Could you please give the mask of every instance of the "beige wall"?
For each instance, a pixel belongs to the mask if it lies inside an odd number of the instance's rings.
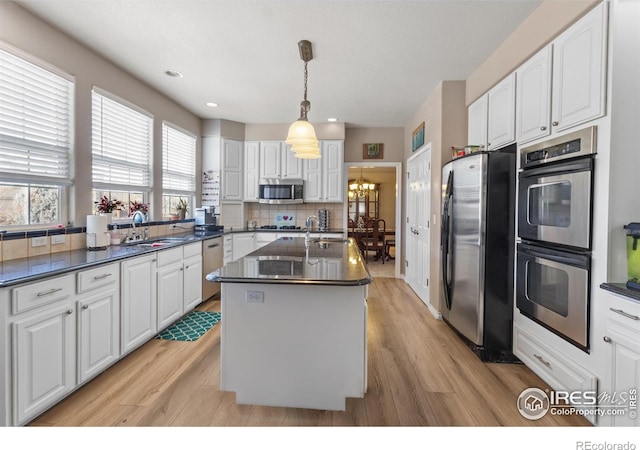
[[[440,235],[439,212],[441,208],[441,167],[451,159],[451,147],[465,145],[467,130],[467,111],[465,105],[465,81],[442,81],[416,113],[404,130],[406,146],[404,155],[408,159],[412,154],[410,144],[412,140],[412,133],[421,122],[425,121],[425,144],[431,142],[431,207],[430,262],[429,289],[430,303],[439,310],[439,249]],[[403,199],[402,217],[406,217],[406,194]],[[407,232],[403,231],[403,241],[400,248],[404,249],[406,242],[404,238]],[[404,231],[405,225],[403,221],[402,226]]]
[[[70,202],[70,220],[77,226],[84,226],[87,215],[94,212],[91,196],[92,183],[91,176],[91,90],[94,85],[114,94],[146,110],[154,116],[153,148],[153,161],[162,161],[162,122],[166,120],[201,137],[201,120],[174,102],[113,64],[15,4],[10,2],[0,2],[0,40],[41,59],[59,68],[75,77],[75,129],[74,164],[75,168],[74,181]],[[151,208],[154,219],[159,220],[161,216],[161,164],[154,164],[153,171],[154,192],[151,201]],[[201,151],[201,143],[198,139],[198,156]],[[201,165],[197,166],[197,173],[201,172]]]
[[[345,162],[358,162],[363,161],[363,144],[374,143],[383,143],[383,159],[370,160],[373,162],[402,162],[404,145],[403,134],[403,129],[399,127],[378,127],[374,128],[346,128],[345,147]]]
[[[599,0],[545,0],[467,79],[466,106],[486,92],[504,77],[513,71],[529,58],[596,5]]]

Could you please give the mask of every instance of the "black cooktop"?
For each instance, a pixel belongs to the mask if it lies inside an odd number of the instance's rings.
[[[259,227],[261,228],[259,229],[272,229],[291,230],[299,230],[302,228],[298,226],[286,225],[279,226],[275,225],[263,225]]]

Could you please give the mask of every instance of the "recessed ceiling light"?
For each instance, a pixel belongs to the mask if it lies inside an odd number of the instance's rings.
[[[206,102],[205,104],[206,106],[214,108],[219,106],[219,104],[214,102]]]
[[[184,75],[180,72],[173,70],[167,70],[164,72],[166,76],[177,78],[182,78],[183,76]]]
[[[328,118],[327,120],[330,122],[336,122],[339,120],[336,118]]]

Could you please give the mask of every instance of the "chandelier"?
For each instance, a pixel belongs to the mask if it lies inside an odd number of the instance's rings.
[[[364,180],[362,176],[362,167],[361,169],[360,177],[352,183],[349,184],[349,197],[362,197],[368,195],[369,191],[375,190],[376,187],[375,184]]]
[[[291,150],[295,153],[295,158],[310,159],[317,159],[321,157],[318,141],[312,124],[308,122],[307,114],[310,109],[310,103],[307,99],[307,79],[308,75],[307,66],[308,62],[313,58],[311,42],[302,39],[298,44],[300,54],[300,58],[304,61],[304,95],[303,100],[300,105],[300,117],[290,127],[285,142],[291,146]]]

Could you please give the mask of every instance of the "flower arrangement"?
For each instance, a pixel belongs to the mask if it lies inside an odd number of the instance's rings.
[[[118,200],[114,199],[114,200],[109,199],[105,196],[102,196],[99,202],[95,202],[98,213],[112,213],[113,211],[120,210],[122,206],[122,202]]]
[[[139,211],[145,214],[149,213],[148,212],[149,205],[146,203],[140,203],[136,201],[130,201],[130,206],[129,211],[131,216],[134,212]]]
[[[176,205],[176,210],[180,211],[184,211],[185,214],[188,210],[188,206],[187,202],[183,199],[181,198]]]

